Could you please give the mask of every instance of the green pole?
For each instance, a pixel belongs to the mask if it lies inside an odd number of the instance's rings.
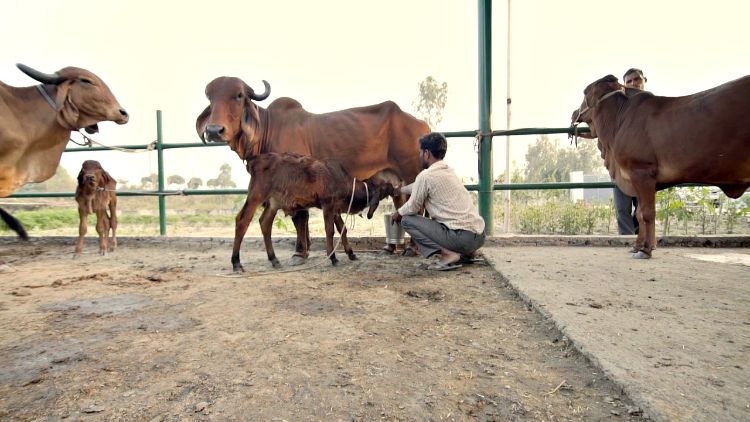
[[[478,4],[479,16],[479,120],[480,133],[479,140],[479,190],[478,195],[479,211],[485,221],[487,235],[494,235],[493,205],[492,207],[493,187],[492,137],[488,135],[491,131],[491,13],[492,0],[479,0]]]
[[[165,189],[164,182],[163,151],[162,117],[162,113],[161,110],[157,110],[157,145],[158,167],[158,192],[163,193]],[[160,236],[166,236],[166,213],[165,196],[160,194],[158,199],[159,203],[159,210],[160,232]]]

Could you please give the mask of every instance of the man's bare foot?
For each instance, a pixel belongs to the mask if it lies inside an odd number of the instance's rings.
[[[441,260],[438,262],[442,265],[448,265],[456,263],[460,260],[461,256],[460,254],[446,249],[441,249]]]

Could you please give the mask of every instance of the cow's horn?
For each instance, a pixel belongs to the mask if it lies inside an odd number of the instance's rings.
[[[40,82],[47,84],[58,84],[64,79],[56,73],[52,74],[47,74],[36,70],[20,63],[17,63],[16,66],[23,72],[30,77]]]
[[[251,96],[252,99],[257,101],[261,101],[267,98],[270,94],[270,85],[266,80],[262,80],[265,87],[265,89],[264,93],[259,95],[253,92]]]

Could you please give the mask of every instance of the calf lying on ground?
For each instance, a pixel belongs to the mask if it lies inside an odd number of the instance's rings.
[[[112,235],[110,251],[114,251],[117,245],[116,234],[117,222],[116,207],[117,203],[116,192],[116,181],[104,170],[99,162],[94,160],[87,160],[82,164],[82,168],[78,175],[78,185],[76,189],[75,196],[78,206],[80,222],[79,227],[79,236],[76,246],[74,258],[81,255],[85,236],[88,226],[88,217],[89,213],[95,213],[97,218],[96,229],[99,236],[99,255],[106,255],[108,248],[108,236],[111,228]]]
[[[346,239],[346,228],[340,214],[348,212],[352,214],[358,213],[369,206],[368,218],[371,218],[380,201],[387,196],[393,194],[393,187],[390,183],[378,184],[373,179],[355,182],[338,160],[318,160],[311,157],[292,153],[268,153],[248,158],[247,169],[251,177],[247,199],[236,219],[235,236],[231,260],[234,272],[245,271],[240,262],[239,250],[244,236],[258,206],[264,204],[265,208],[259,219],[268,257],[274,267],[280,266],[271,242],[271,233],[274,219],[279,208],[287,214],[313,207],[322,209],[325,226],[326,240],[326,251],[333,265],[338,264],[333,245],[334,225],[341,235],[341,242],[350,260],[357,259]]]

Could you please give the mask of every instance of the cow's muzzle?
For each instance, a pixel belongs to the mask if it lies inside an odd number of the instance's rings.
[[[225,127],[215,124],[210,124],[206,126],[204,134],[204,141],[209,142],[224,142]]]

